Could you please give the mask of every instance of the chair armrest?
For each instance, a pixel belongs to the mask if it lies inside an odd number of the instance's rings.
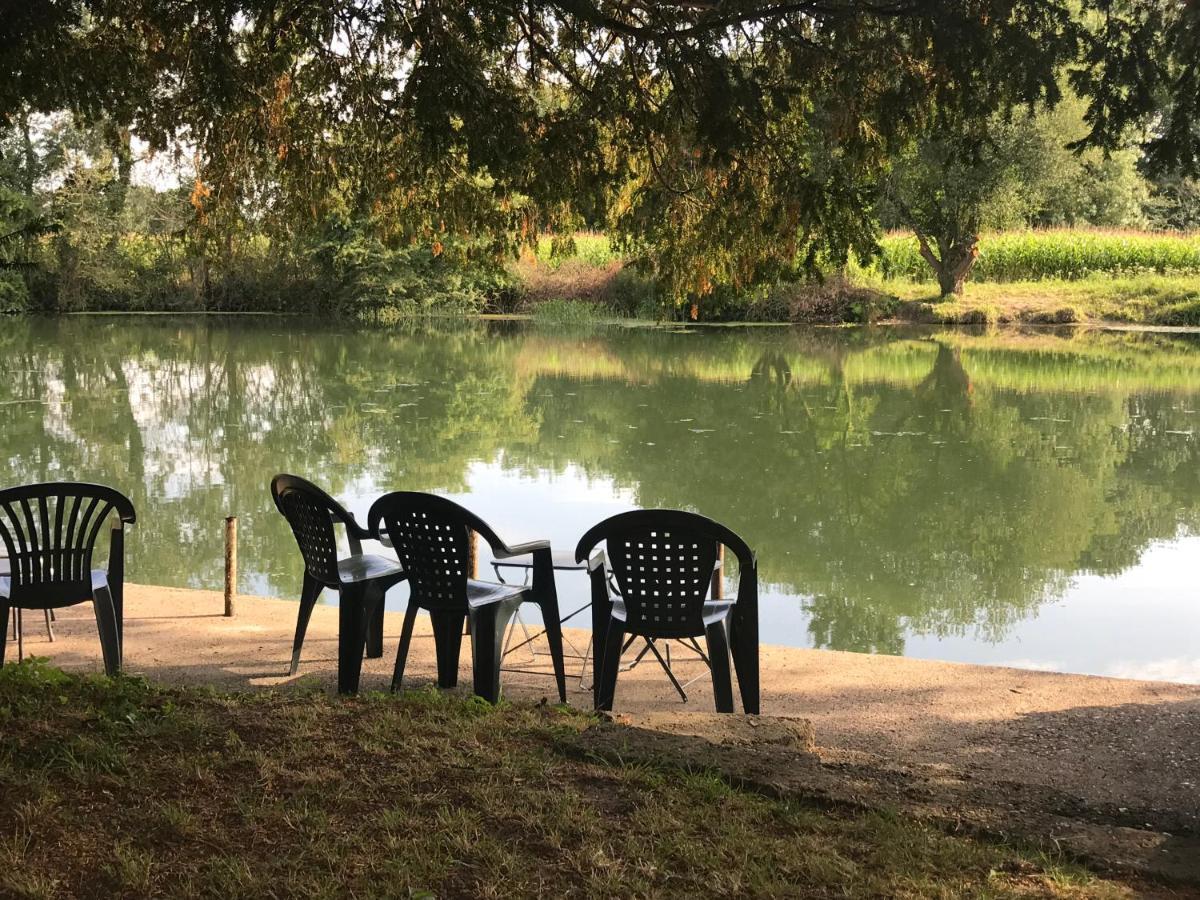
[[[343,509],[330,509],[330,516],[334,523],[346,526],[348,540],[352,555],[362,555],[361,541],[374,538],[369,530],[359,524],[352,513]]]
[[[538,540],[515,545],[500,544],[499,546],[491,546],[492,555],[497,559],[506,559],[516,556],[527,555],[542,550],[550,550],[551,545],[549,540]]]
[[[340,512],[334,510],[330,510],[330,514],[331,518],[335,524],[342,524],[346,526],[348,534],[353,536],[361,540],[370,539],[373,537],[368,529],[359,524],[352,513],[344,510]]]
[[[606,558],[603,551],[599,551],[587,561],[587,569],[589,573],[593,572],[604,567],[606,563]]]

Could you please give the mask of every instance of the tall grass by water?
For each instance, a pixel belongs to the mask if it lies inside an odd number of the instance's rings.
[[[1003,232],[982,235],[979,246],[980,254],[970,276],[972,281],[1006,282],[1052,280],[1076,280],[1099,276],[1124,277],[1142,275],[1200,275],[1200,234],[1176,234],[1113,230],[1057,229],[1051,230]],[[884,277],[921,281],[933,281],[933,271],[920,255],[915,235],[893,232],[880,241],[883,252],[877,268]]]
[[[607,235],[597,232],[579,232],[569,236],[559,236],[559,254],[555,255],[555,237],[546,234],[539,239],[536,254],[538,264],[556,268],[569,259],[577,260],[589,265],[603,267],[622,260],[620,254],[613,248]],[[563,249],[574,252],[562,253]]]

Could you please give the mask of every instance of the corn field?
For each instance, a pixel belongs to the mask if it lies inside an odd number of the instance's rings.
[[[969,278],[974,281],[1007,282],[1059,279],[1076,280],[1097,276],[1174,275],[1200,275],[1200,234],[1186,235],[1130,231],[1064,230],[1006,232],[983,235],[979,243],[980,254]],[[881,242],[883,253],[876,265],[884,277],[922,281],[933,280],[932,270],[919,253],[915,235],[897,233],[885,236]]]

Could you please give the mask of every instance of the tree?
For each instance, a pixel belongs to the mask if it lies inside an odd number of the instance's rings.
[[[997,119],[972,132],[941,135],[919,141],[894,164],[888,180],[884,203],[891,208],[891,218],[915,231],[921,255],[934,271],[943,297],[963,293],[965,281],[978,256],[979,235],[985,225],[1013,215],[1014,208],[1026,205],[1019,195],[1024,187],[1023,176],[1042,173],[1043,159],[1040,153],[1026,153],[1031,149],[1041,150],[1029,140],[1033,132],[1028,117],[1016,122]]]
[[[1198,6],[1163,0],[883,0],[679,2],[422,2],[418,0],[251,0],[156,2],[149,0],[49,0],[35,4],[12,4],[0,20],[0,116],[26,106],[45,113],[69,107],[88,120],[103,118],[162,149],[180,141],[196,150],[199,186],[196,228],[226,226],[266,202],[262,221],[285,232],[341,209],[392,223],[390,240],[433,246],[453,237],[487,234],[486,252],[506,253],[544,228],[578,222],[577,198],[605,198],[609,223],[676,297],[703,295],[719,283],[736,283],[870,249],[873,184],[887,157],[918,134],[954,119],[981,121],[1014,107],[1056,97],[1058,72],[1085,63],[1076,85],[1089,102],[1090,142],[1103,144],[1158,110],[1167,110],[1154,134],[1154,156],[1194,166],[1199,142],[1193,121]]]
[[[1131,142],[1112,149],[1077,146],[1087,135],[1086,102],[1068,88],[1056,108],[1038,110],[1033,118],[1029,150],[1025,151],[1026,159],[1032,157],[1035,164],[1022,166],[1024,208],[1014,210],[1021,225],[1037,227],[1073,227],[1079,225],[1138,228],[1147,225],[1144,207],[1149,200],[1150,185],[1139,169],[1143,153]],[[998,221],[997,226],[1010,224]]]
[[[914,142],[894,162],[885,181],[879,213],[884,226],[913,229],[922,255],[935,273],[943,296],[961,294],[977,256],[980,231],[985,229],[1086,225],[1134,228],[1145,224],[1143,208],[1149,196],[1148,184],[1138,171],[1139,151],[1129,146],[1113,149],[1079,146],[1087,133],[1086,103],[1067,88],[1055,106],[957,123]]]
[[[1183,177],[1177,173],[1163,173],[1153,180],[1150,198],[1147,203],[1147,213],[1152,223],[1159,228],[1189,231],[1200,231],[1200,179]]]

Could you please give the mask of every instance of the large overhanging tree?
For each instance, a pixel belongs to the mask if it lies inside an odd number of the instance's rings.
[[[1062,71],[1088,101],[1092,143],[1113,147],[1131,124],[1149,128],[1151,160],[1194,170],[1200,143],[1200,4],[1194,0],[875,0],[612,2],[438,2],[427,0],[54,0],[28,4],[9,1],[0,22],[0,115],[69,109],[131,130],[157,148],[188,147],[197,160],[196,230],[215,229],[231,217],[250,214],[278,230],[300,229],[331,215],[364,215],[389,242],[423,241],[438,252],[467,235],[488,237],[485,252],[502,253],[546,228],[572,226],[582,212],[602,219],[678,298],[871,251],[875,238],[870,209],[887,162],[914,136],[1056,97]]]

